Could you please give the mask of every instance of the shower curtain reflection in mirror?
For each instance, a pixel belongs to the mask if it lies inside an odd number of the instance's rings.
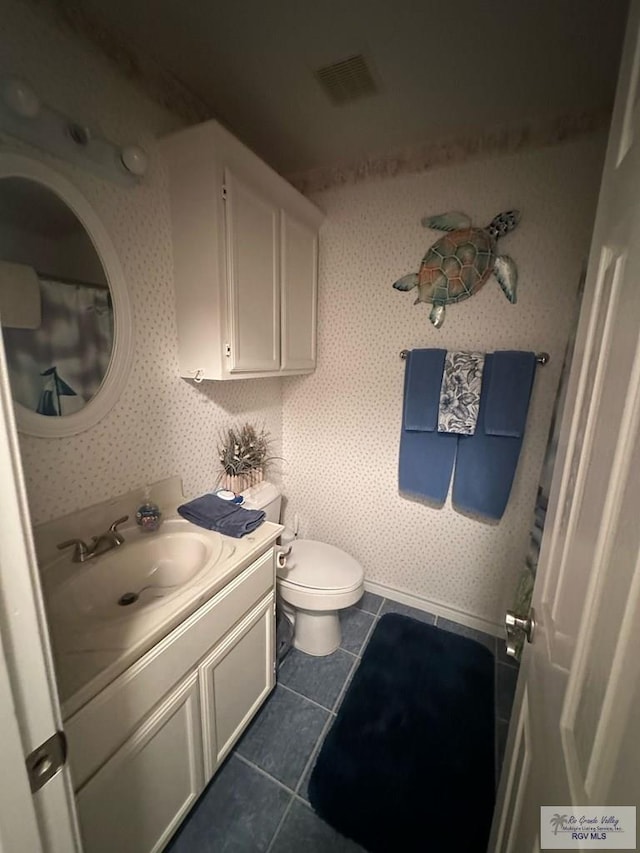
[[[40,278],[41,322],[38,328],[3,328],[3,333],[10,379],[14,400],[26,408],[47,416],[61,416],[70,414],[84,407],[96,393],[106,374],[111,356],[114,330],[113,310],[108,287],[97,286]]]

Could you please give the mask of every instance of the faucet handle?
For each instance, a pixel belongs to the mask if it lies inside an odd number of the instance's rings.
[[[129,520],[129,515],[125,515],[113,522],[110,526],[108,531],[115,533],[117,532],[117,527]]]
[[[74,552],[72,558],[74,562],[82,562],[89,556],[89,547],[82,539],[71,539],[60,543],[56,546],[60,551],[72,546],[75,546]]]
[[[125,541],[121,533],[117,530],[118,526],[124,523],[129,519],[129,515],[125,515],[112,523],[109,528],[109,532],[113,534],[113,538],[116,545],[122,545]]]

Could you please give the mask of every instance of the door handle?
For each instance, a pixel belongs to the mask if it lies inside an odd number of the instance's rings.
[[[527,617],[521,617],[512,611],[508,610],[505,616],[505,624],[508,640],[511,633],[523,632],[529,643],[533,642],[536,624],[535,617],[535,610],[531,608]],[[507,642],[507,652],[509,653],[510,642]]]
[[[532,642],[535,629],[535,616],[533,608],[531,608],[529,616],[525,618],[517,616],[513,611],[507,611],[505,618],[505,625],[507,629],[522,631],[526,635],[528,642]]]

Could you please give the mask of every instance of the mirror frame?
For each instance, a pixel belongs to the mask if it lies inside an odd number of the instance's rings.
[[[120,396],[129,378],[133,355],[133,327],[132,308],[121,264],[110,236],[88,201],[70,181],[40,161],[0,149],[0,178],[22,178],[36,182],[47,188],[60,198],[76,216],[85,229],[103,267],[111,293],[114,316],[114,336],[111,357],[107,371],[96,393],[81,410],[61,417],[52,417],[38,414],[13,401],[17,428],[21,433],[44,438],[67,437],[79,434],[97,425],[113,408]]]

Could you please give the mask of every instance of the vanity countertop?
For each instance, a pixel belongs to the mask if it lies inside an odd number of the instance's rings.
[[[52,596],[64,589],[79,571],[100,571],[100,561],[109,556],[111,551],[85,564],[72,563],[68,554],[43,567],[42,578],[45,605],[49,601],[49,624],[63,719],[69,718],[157,643],[235,578],[258,557],[274,544],[283,529],[280,525],[264,522],[255,531],[237,540],[190,525],[202,536],[215,538],[219,556],[214,571],[202,572],[175,592],[150,608],[135,614],[124,612],[121,619],[92,621],[84,619],[70,624],[55,616],[50,606]],[[166,522],[156,534],[142,532],[135,525],[121,528],[125,538],[123,549],[130,543],[160,535],[174,524],[188,524],[174,512],[165,515]]]

